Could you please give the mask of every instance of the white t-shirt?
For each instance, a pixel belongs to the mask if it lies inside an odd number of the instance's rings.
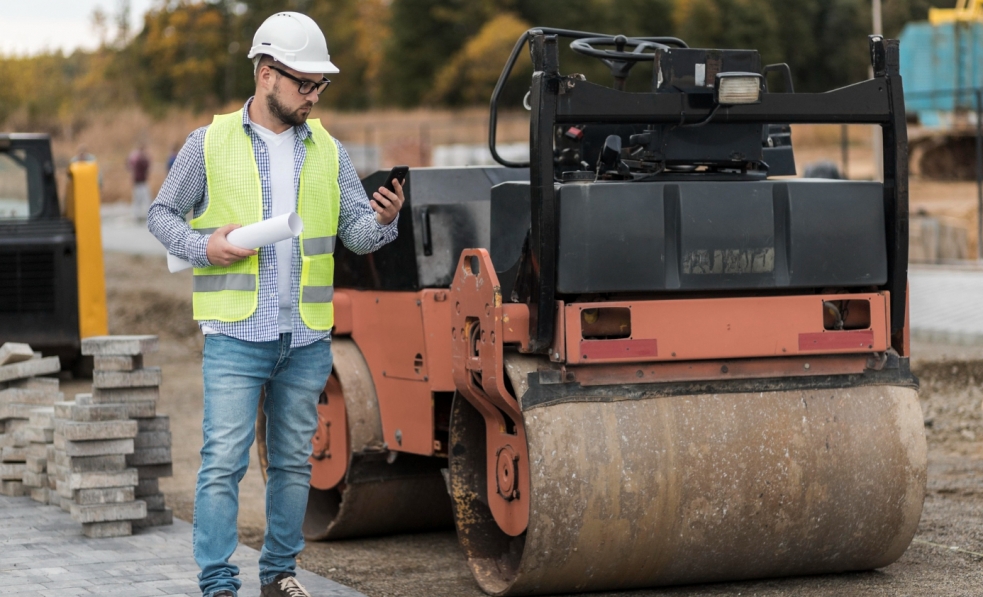
[[[253,122],[252,126],[265,144],[269,154],[272,196],[271,217],[282,215],[296,210],[297,190],[294,181],[294,146],[296,134],[293,126],[282,133],[277,134]],[[277,287],[279,311],[278,318],[279,333],[292,333],[292,299],[291,294],[292,252],[292,238],[275,244],[277,271]]]

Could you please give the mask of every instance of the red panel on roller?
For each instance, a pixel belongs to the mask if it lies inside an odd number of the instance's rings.
[[[799,333],[799,351],[820,350],[832,350],[858,348],[870,348],[874,342],[874,332],[870,330],[858,330],[856,331],[831,331],[815,333]]]
[[[647,357],[658,357],[657,339],[624,339],[622,340],[597,340],[581,341],[580,346],[580,354],[586,359],[615,359]]]

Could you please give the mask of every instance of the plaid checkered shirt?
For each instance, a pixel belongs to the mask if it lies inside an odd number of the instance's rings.
[[[184,216],[191,210],[196,218],[205,211],[208,201],[204,155],[204,141],[207,125],[192,132],[177,157],[148,213],[148,228],[170,253],[198,267],[210,266],[205,250],[210,236],[192,231]],[[347,153],[340,142],[336,141],[339,157],[338,183],[341,191],[341,200],[338,235],[347,248],[357,254],[369,253],[397,238],[397,218],[387,226],[379,224],[364,189]],[[245,320],[234,322],[203,320],[198,323],[204,331],[227,335],[241,340],[255,342],[273,341],[279,339],[277,281],[277,268],[274,245],[259,248],[259,289],[257,310]],[[301,266],[299,239],[294,238],[291,272],[292,326],[292,347],[304,346],[328,337],[330,332],[312,330],[303,323],[298,310]],[[261,182],[264,220],[271,217],[272,197],[269,153],[265,143],[253,129],[248,113],[251,97],[243,109],[242,126],[251,139]],[[311,128],[305,123],[297,127],[294,148],[294,186],[299,189],[299,177],[306,155],[304,140],[311,135]]]

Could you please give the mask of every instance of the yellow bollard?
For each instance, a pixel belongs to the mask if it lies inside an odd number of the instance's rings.
[[[98,165],[94,162],[76,162],[69,165],[69,182],[66,191],[66,216],[74,222],[76,235],[79,315],[79,328],[80,338],[108,335],[108,325],[104,264],[101,235],[100,200],[98,181]]]

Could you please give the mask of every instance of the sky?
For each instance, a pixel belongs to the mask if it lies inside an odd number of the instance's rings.
[[[108,15],[114,15],[118,6],[118,0],[0,0],[0,55],[33,55],[49,50],[61,49],[69,54],[76,48],[93,49],[99,45],[99,38],[92,24],[91,15],[98,6]],[[131,0],[131,28],[134,34],[142,28],[142,15],[153,5],[153,0]]]

